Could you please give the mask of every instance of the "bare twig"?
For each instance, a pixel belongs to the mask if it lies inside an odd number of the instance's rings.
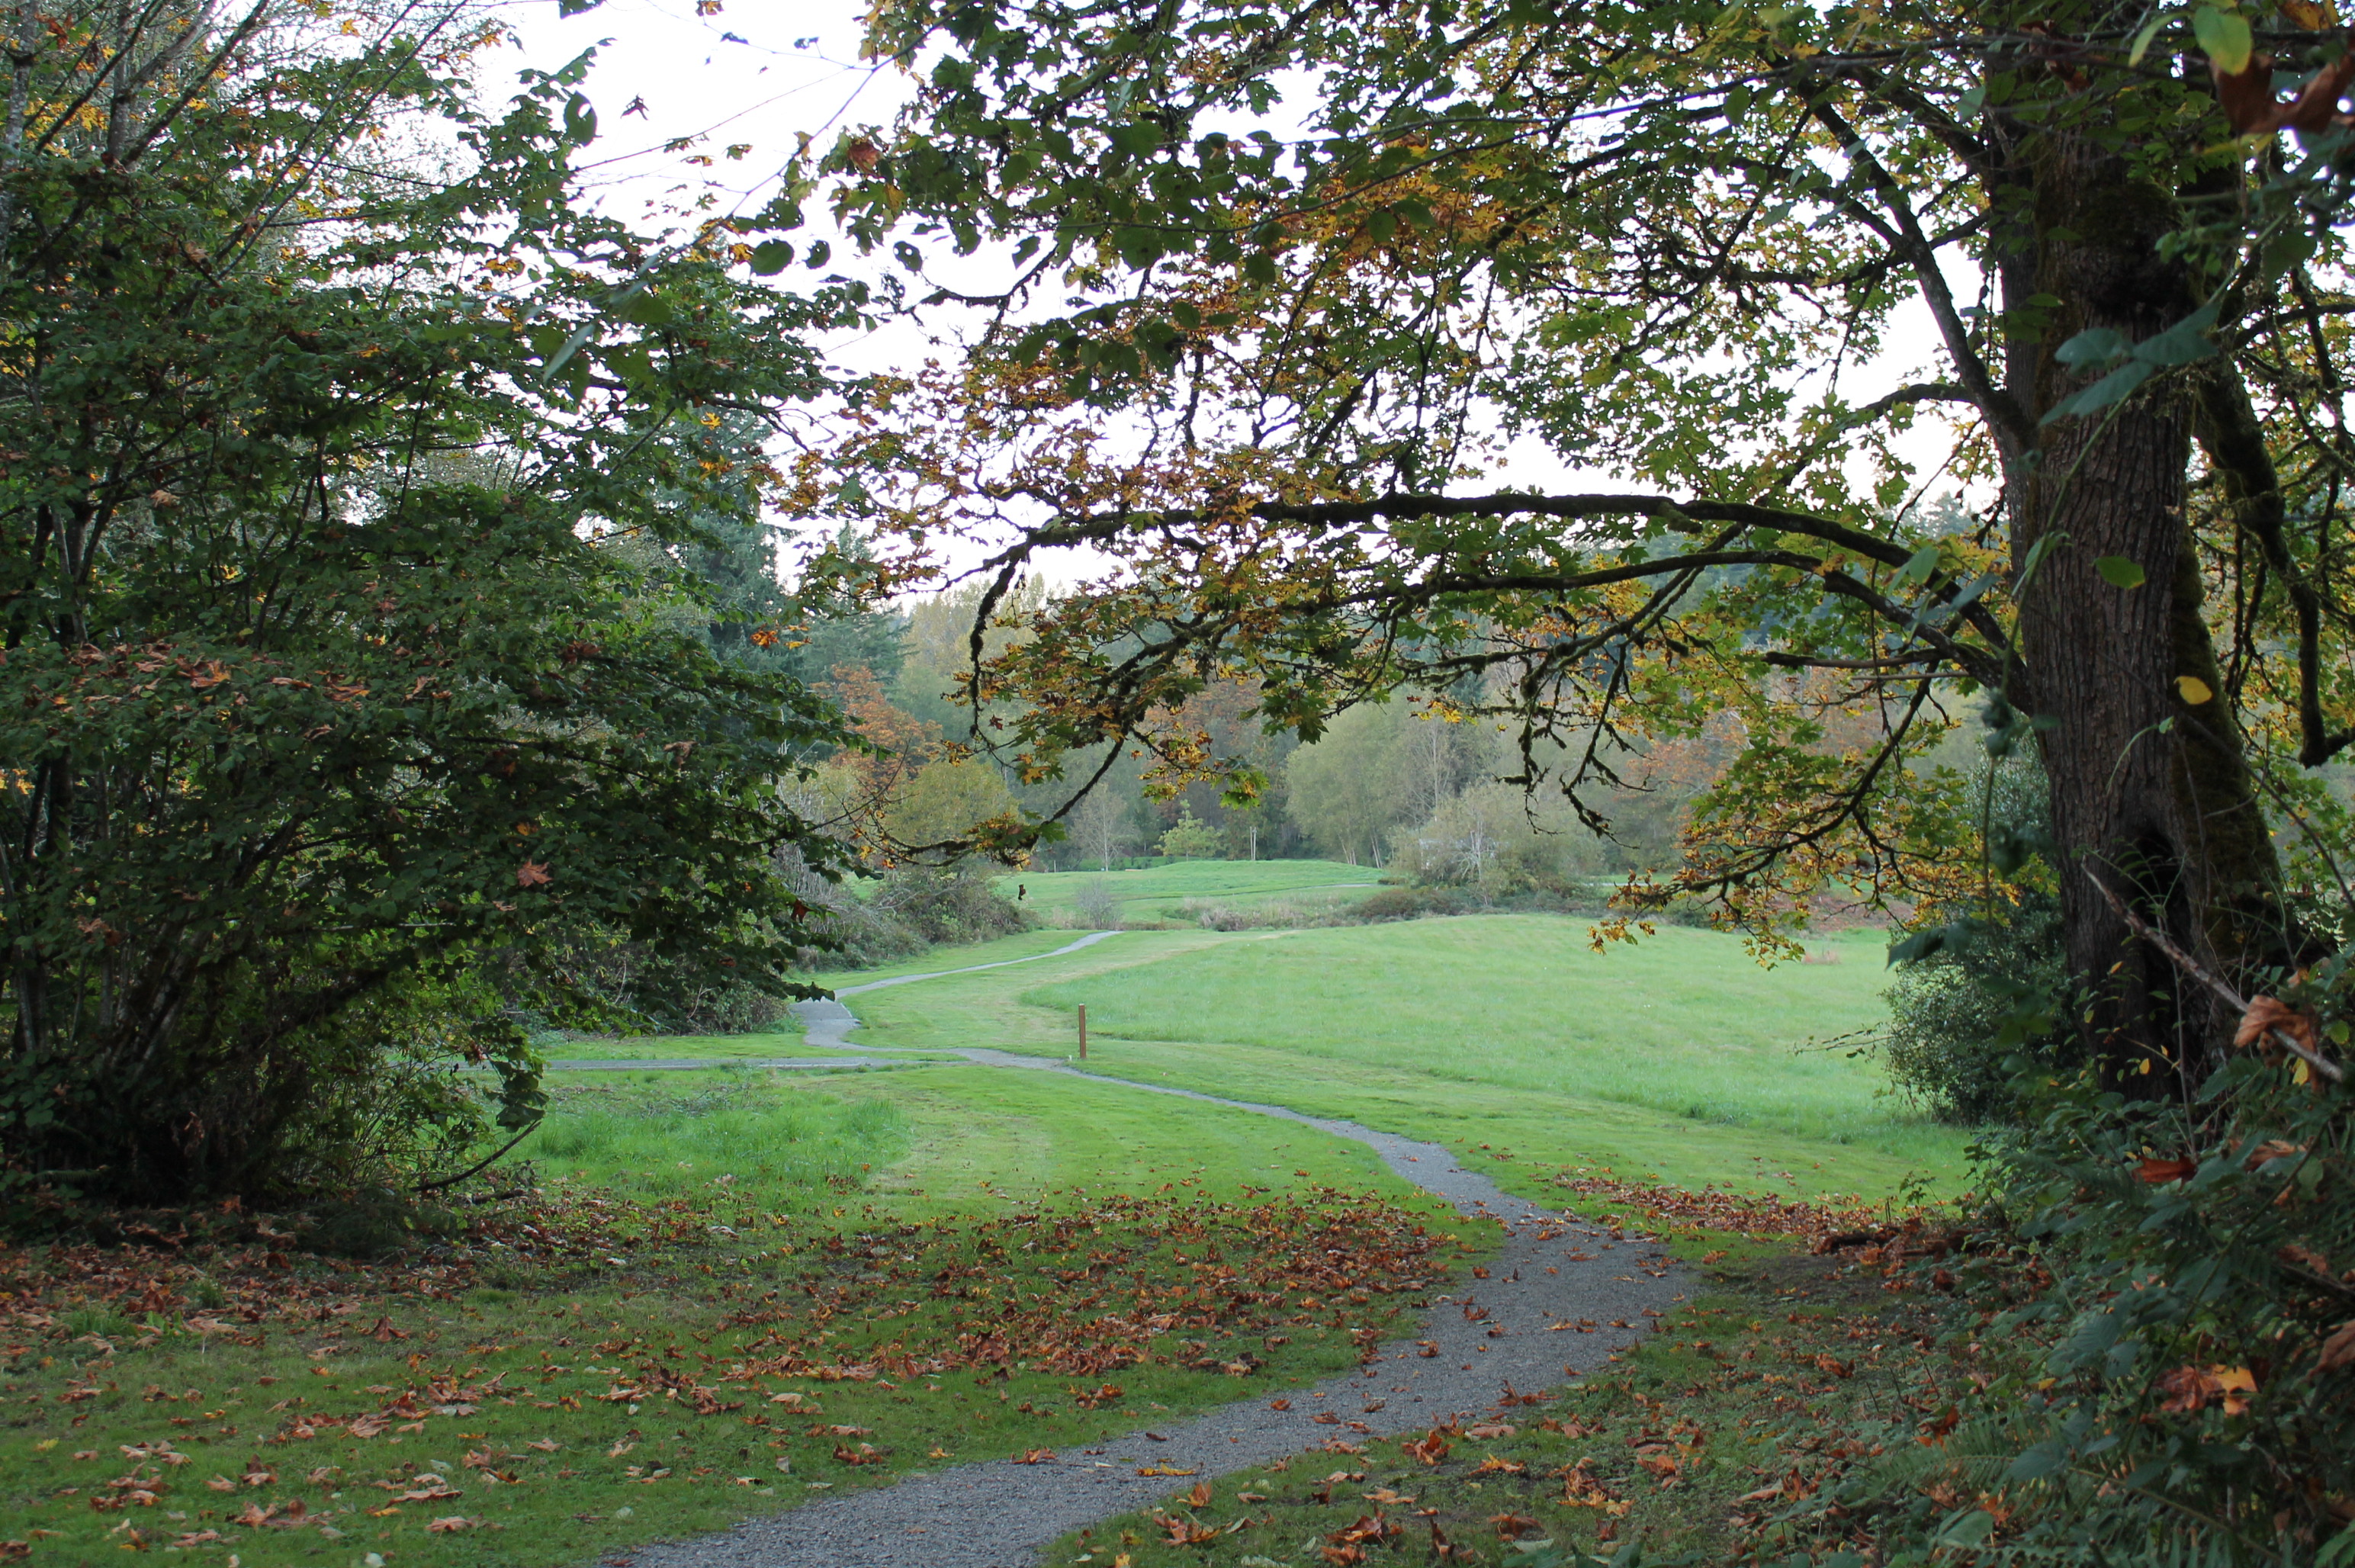
[[[2202,984],[2238,1012],[2245,1016],[2251,1006],[2230,984],[2200,965],[2168,936],[2144,921],[2088,867],[2085,870],[2089,880],[2136,935],[2151,944],[2180,969]],[[2272,1038],[2334,1084],[2344,1081],[2343,1069],[2278,1027],[2267,1030]]]

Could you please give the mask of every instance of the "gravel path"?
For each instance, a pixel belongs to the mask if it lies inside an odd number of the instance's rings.
[[[1290,1411],[1270,1410],[1269,1392],[1038,1465],[983,1461],[911,1476],[886,1488],[809,1503],[711,1537],[642,1549],[639,1568],[1035,1568],[1044,1544],[1082,1525],[1150,1504],[1178,1488],[1171,1477],[1138,1475],[1147,1466],[1213,1476],[1368,1434],[1397,1434],[1490,1411],[1507,1392],[1540,1391],[1636,1341],[1646,1310],[1662,1311],[1681,1296],[1681,1274],[1654,1244],[1588,1226],[1505,1193],[1485,1176],[1461,1168],[1447,1148],[1287,1109],[1082,1072],[1056,1061],[971,1048],[957,1054],[993,1066],[1059,1072],[1275,1116],[1369,1145],[1400,1177],[1451,1202],[1462,1214],[1502,1221],[1508,1240],[1488,1277],[1434,1298],[1419,1337],[1386,1343],[1375,1361],[1305,1391],[1286,1391]],[[858,1020],[837,1001],[797,1005],[815,1050],[867,1050],[841,1039]],[[1316,1424],[1318,1412],[1339,1415],[1344,1425]],[[929,978],[910,975],[857,990]]]

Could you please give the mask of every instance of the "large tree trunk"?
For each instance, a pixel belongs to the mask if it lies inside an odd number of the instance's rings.
[[[2070,1016],[2107,1083],[2130,1094],[2174,1093],[2206,1074],[2231,1033],[2219,1002],[2131,932],[2094,882],[2096,878],[2202,961],[2231,972],[2252,955],[2279,951],[2275,859],[2200,610],[2201,579],[2185,517],[2193,400],[2163,383],[2106,411],[2043,426],[2042,452],[2025,486],[2014,541],[2016,570],[2040,539],[2052,539],[2022,600],[2021,641],[2027,669],[2019,707],[2055,722],[2041,738],[2051,787],[2069,971],[2083,992]],[[2160,256],[2158,242],[2177,219],[2169,195],[2131,178],[2122,163],[2062,135],[2038,165],[2035,287],[2063,303],[2051,315],[2031,386],[2014,389],[2021,405],[2041,413],[2083,384],[2051,350],[2085,328],[2108,327],[2139,341],[2179,322],[2198,304],[2180,271]],[[2120,557],[2142,569],[2143,585],[2121,590],[2103,579],[2095,562]]]

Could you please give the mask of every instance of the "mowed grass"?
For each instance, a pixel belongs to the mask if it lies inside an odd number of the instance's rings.
[[[1269,859],[1254,861],[1187,860],[1145,869],[1103,872],[1021,873],[998,880],[998,890],[1011,897],[1021,887],[1025,901],[1044,916],[1074,914],[1082,891],[1100,882],[1114,900],[1124,923],[1186,919],[1185,902],[1189,900],[1235,908],[1274,901],[1312,900],[1320,905],[1352,901],[1375,891],[1380,874],[1377,869],[1321,859]]]
[[[1076,1007],[1087,1004],[1095,1072],[1279,1104],[1446,1143],[1466,1157],[1486,1153],[1500,1184],[1540,1197],[1552,1172],[1577,1166],[1693,1188],[1709,1184],[1883,1200],[1917,1178],[1934,1192],[1956,1190],[1966,1175],[1966,1132],[1936,1124],[1891,1093],[1880,1064],[1840,1047],[1812,1046],[1881,1018],[1882,938],[1861,931],[1820,943],[1840,961],[1759,967],[1732,937],[1681,928],[1593,955],[1581,919],[1510,914],[1283,933],[1136,932],[1036,964],[892,987],[852,997],[863,1044],[936,1049],[979,1045],[1068,1058],[1076,1047]]]
[[[1396,1332],[1443,1267],[1478,1260],[1496,1237],[1400,1183],[1363,1147],[1243,1113],[1200,1105],[1181,1119],[1131,1090],[1038,1073],[964,1067],[812,1078],[736,1071],[567,1079],[533,1150],[538,1200],[453,1216],[421,1253],[372,1266],[306,1254],[272,1239],[149,1253],[31,1248],[0,1251],[0,1300],[13,1332],[0,1368],[0,1537],[34,1563],[83,1563],[160,1549],[220,1563],[551,1568],[950,1464],[1081,1444],[1190,1410],[1308,1382],[1355,1365],[1352,1327]],[[1261,1282],[1255,1296],[1210,1290],[1226,1270]]]
[[[1032,987],[1022,1000],[1062,1012],[1088,1003],[1092,1029],[1127,1040],[1241,1043],[1322,1060],[1378,1063],[1443,1080],[1608,1100],[1700,1121],[1781,1132],[1815,1141],[1854,1141],[1862,1127],[1887,1128],[1895,1112],[1883,1074],[1838,1051],[1797,1048],[1867,1027],[1884,1016],[1881,938],[1869,932],[1822,944],[1841,962],[1759,966],[1729,937],[1673,927],[1640,943],[1594,953],[1583,918],[1480,916],[1311,931],[1205,950],[1124,972],[1110,988],[1075,982]]]
[[[549,1061],[728,1060],[822,1056],[829,1053],[807,1048],[801,1029],[788,1018],[769,1030],[719,1036],[592,1036],[544,1042],[540,1051]],[[801,977],[829,987],[858,987],[908,975],[1033,959],[1071,944],[1080,933],[1067,929],[1031,931],[975,945],[937,948],[919,955],[870,968],[824,972]]]

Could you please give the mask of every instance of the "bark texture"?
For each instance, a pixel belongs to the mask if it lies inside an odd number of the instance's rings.
[[[2051,539],[2021,603],[2028,709],[2057,721],[2041,739],[2051,785],[2069,969],[2083,990],[2075,1021],[2111,1085],[2134,1094],[2178,1092],[2218,1061],[2232,1027],[2211,997],[2127,930],[2087,876],[2098,877],[2204,962],[2229,971],[2283,946],[2275,898],[2277,866],[2200,608],[2201,579],[2185,517],[2194,408],[2175,377],[2104,412],[2048,424],[2013,540],[2019,567],[2040,540]],[[2197,304],[2187,281],[2158,249],[2176,217],[2169,195],[2132,178],[2122,161],[2060,137],[2039,167],[2036,288],[2063,303],[2051,316],[2024,406],[2044,411],[2083,384],[2051,350],[2087,328],[2111,328],[2138,342],[2180,321]],[[2112,587],[2096,567],[2105,556],[2134,561],[2145,577],[2140,588]]]

